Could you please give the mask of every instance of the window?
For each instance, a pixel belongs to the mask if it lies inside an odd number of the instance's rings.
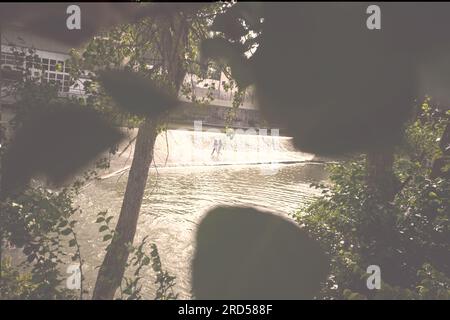
[[[1,52],[0,59],[2,74],[5,80],[19,80],[22,75],[21,70],[25,68],[30,70],[32,77],[39,78],[46,83],[53,83],[58,85],[60,92],[70,92],[70,86],[73,84],[69,74],[70,68],[66,66],[65,61],[60,58],[52,59],[54,54],[52,53],[39,53],[40,56],[31,53],[31,50],[29,55],[19,51],[20,52]]]
[[[14,66],[18,65],[19,62],[15,55],[11,53],[2,52],[1,55],[1,64],[3,65],[7,65]]]
[[[221,74],[221,70],[218,68],[217,68],[210,66],[208,72],[208,78],[215,80],[220,80]]]
[[[69,92],[70,88],[70,77],[68,73],[71,70],[65,66],[65,61],[52,59],[42,58],[42,69],[44,72],[43,79],[47,82],[57,84],[61,92]]]

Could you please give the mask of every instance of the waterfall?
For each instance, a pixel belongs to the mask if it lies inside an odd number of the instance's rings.
[[[292,138],[275,135],[269,135],[268,133],[254,130],[251,132],[236,132],[229,134],[221,132],[178,130],[169,130],[160,134],[157,138],[155,145],[155,152],[154,157],[156,166],[164,166],[167,157],[167,166],[219,165],[269,163],[292,162],[307,161],[312,159],[315,155],[300,152],[294,149],[292,142]]]
[[[310,161],[314,158],[313,154],[300,152],[294,148],[291,137],[279,136],[264,129],[259,131],[253,130],[242,131],[238,130],[227,134],[218,130],[213,133],[211,129],[207,131],[183,130],[168,130],[159,134],[155,143],[153,167],[206,166],[229,165],[264,164],[274,165],[280,163],[290,163]],[[137,129],[125,131],[129,138],[120,145],[116,154],[110,158],[110,168],[103,172],[102,178],[107,178],[129,169],[134,151],[134,142],[123,152],[131,139],[137,135]],[[217,141],[215,150],[214,151],[215,141]]]

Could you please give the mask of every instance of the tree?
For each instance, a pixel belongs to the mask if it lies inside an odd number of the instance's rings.
[[[177,96],[187,72],[194,73],[199,70],[198,48],[200,41],[208,36],[206,28],[217,11],[223,6],[219,4],[191,4],[187,5],[168,5],[165,12],[136,24],[122,26],[100,37],[95,38],[88,46],[82,57],[74,60],[74,65],[78,63],[98,69],[114,67],[136,72],[144,77],[153,81],[154,86],[173,96]],[[148,114],[141,121],[137,135],[133,161],[130,170],[126,189],[119,217],[111,243],[99,271],[92,299],[112,299],[122,280],[129,253],[128,248],[133,242],[143,196],[153,155],[153,149],[159,126],[162,124],[163,118],[174,104],[153,110],[152,100],[158,99],[155,94],[155,99],[147,101],[143,100],[138,108]],[[119,92],[112,92],[105,86],[107,92],[111,95],[122,110],[136,110],[118,101],[134,100],[130,95],[132,88],[117,88]],[[100,92],[100,91],[98,107],[102,108],[112,100]],[[104,85],[109,79],[103,79]]]

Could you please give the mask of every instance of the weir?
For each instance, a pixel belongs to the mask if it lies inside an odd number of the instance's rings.
[[[216,132],[206,131],[184,130],[168,130],[159,134],[155,142],[153,167],[205,166],[260,164],[305,162],[313,160],[314,155],[296,150],[293,145],[291,137],[278,136],[268,130],[263,129],[259,130],[253,129],[228,131],[228,134],[215,128]],[[134,142],[130,143],[137,134],[137,129],[125,130],[129,138],[119,147],[118,153],[111,158],[111,166],[108,172],[101,177],[106,178],[119,172],[126,171],[131,164],[134,150]]]

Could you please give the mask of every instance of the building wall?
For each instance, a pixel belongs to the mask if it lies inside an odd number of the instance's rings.
[[[17,28],[11,27],[1,31],[1,52],[0,61],[2,73],[2,89],[7,88],[9,77],[14,77],[14,70],[17,65],[30,67],[33,76],[39,78],[43,77],[45,81],[59,84],[61,96],[72,95],[84,96],[82,80],[75,83],[70,79],[68,67],[65,62],[70,58],[70,47],[56,41],[31,34]],[[180,120],[180,115],[185,116],[186,120],[181,122],[186,123],[195,120],[204,120],[205,124],[223,126],[228,110],[232,105],[233,91],[226,91],[224,85],[228,80],[224,74],[220,72],[220,76],[215,79],[206,79],[198,83],[198,79],[192,75],[187,75],[184,81],[194,81],[196,98],[205,97],[208,92],[207,86],[214,86],[213,95],[214,100],[210,102],[210,106],[201,107],[197,112],[185,97],[179,97],[184,102],[179,105],[186,110],[177,111],[173,118],[174,122]],[[250,111],[237,111],[235,125],[243,127],[249,127],[261,125],[261,120],[255,106],[253,95],[251,89],[245,97],[243,105],[239,109]],[[1,117],[0,121],[5,124],[13,117],[14,111],[10,106],[14,101],[10,96],[2,99]],[[20,58],[14,52],[23,54],[29,58]],[[32,49],[37,57],[32,57],[28,49]],[[196,113],[198,117],[194,120]]]
[[[235,112],[227,124],[226,120],[229,116],[230,108],[214,104],[207,106],[200,106],[190,103],[182,103],[170,113],[168,120],[173,128],[180,127],[188,129],[192,129],[194,125],[194,121],[202,121],[202,125],[205,127],[216,127],[223,128],[227,126],[235,128],[242,128],[246,129],[251,128],[262,128],[267,127],[267,125],[257,110],[240,108],[235,110]]]
[[[11,52],[13,48],[26,51],[29,48],[33,48],[40,59],[40,60],[33,71],[39,77],[42,64],[46,70],[45,78],[49,81],[61,82],[62,89],[61,90],[62,94],[82,95],[83,91],[82,83],[71,84],[69,78],[69,74],[64,62],[70,57],[69,53],[72,48],[60,42],[28,33],[16,27],[9,27],[1,32],[1,49],[2,53],[1,62],[2,65],[11,66]],[[194,81],[195,85],[195,93],[198,98],[205,97],[208,91],[206,85],[210,86],[214,84],[215,90],[212,90],[214,99],[213,104],[228,107],[232,107],[232,99],[234,90],[227,92],[224,87],[224,83],[229,83],[224,73],[220,73],[220,77],[215,79],[206,79],[199,83],[196,83],[198,79],[194,76],[188,74],[185,79],[186,82]],[[253,92],[252,90],[248,90],[243,103],[242,108],[247,109],[256,109]],[[187,101],[185,98],[180,99]]]
[[[32,75],[38,78],[42,78],[46,81],[60,84],[61,95],[83,95],[83,90],[82,81],[76,84],[71,81],[68,68],[65,61],[70,58],[69,52],[71,48],[65,45],[52,40],[33,35],[14,28],[4,29],[1,35],[1,51],[0,62],[2,69],[3,80],[7,82],[10,75],[14,76],[12,71],[19,65],[30,68]],[[31,53],[37,56],[32,58]],[[21,57],[22,53],[26,58]]]

